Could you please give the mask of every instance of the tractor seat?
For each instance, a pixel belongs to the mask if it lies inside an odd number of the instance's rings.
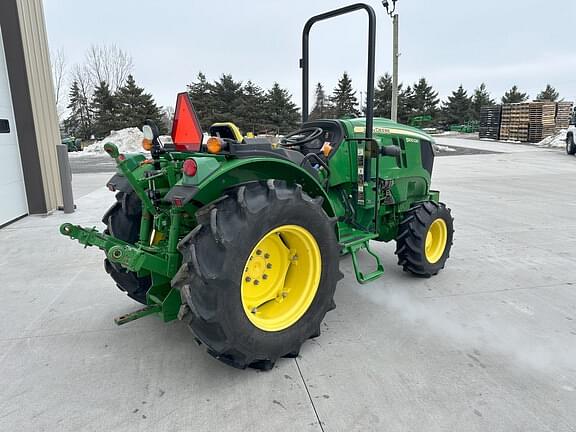
[[[234,123],[228,122],[223,122],[219,123],[215,123],[210,126],[209,131],[209,136],[219,137],[225,139],[230,139],[239,142],[243,142],[243,137],[238,127]]]

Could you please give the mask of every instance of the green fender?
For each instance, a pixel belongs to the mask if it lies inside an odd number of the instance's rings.
[[[185,184],[192,184],[199,188],[194,197],[194,201],[207,204],[221,197],[226,189],[245,183],[255,181],[264,181],[269,179],[284,180],[291,184],[300,184],[305,192],[312,197],[324,197],[323,207],[330,218],[336,215],[335,211],[326,192],[319,181],[307,171],[291,162],[282,159],[262,158],[252,158],[227,160],[223,158],[203,158],[195,158],[198,165],[198,173],[195,177],[181,180]]]

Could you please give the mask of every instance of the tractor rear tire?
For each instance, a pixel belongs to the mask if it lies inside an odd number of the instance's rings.
[[[266,182],[253,182],[233,188],[224,197],[200,209],[196,215],[198,226],[180,242],[179,249],[183,256],[183,264],[171,284],[180,291],[183,305],[179,315],[192,331],[198,342],[205,345],[209,354],[228,365],[242,369],[249,367],[269,371],[280,357],[297,357],[301,346],[307,339],[319,336],[321,323],[328,311],[335,308],[333,298],[337,282],[343,276],[339,270],[339,249],[335,231],[336,218],[330,218],[323,210],[321,198],[311,199],[299,185],[291,186],[282,181],[270,180]]]
[[[398,229],[396,256],[398,256],[398,263],[405,271],[420,277],[430,277],[437,274],[444,267],[449,255],[453,240],[453,220],[450,210],[442,203],[427,201],[415,205],[407,212]]]
[[[569,134],[566,139],[566,151],[568,155],[575,155],[576,153],[576,145],[574,137],[574,135],[570,134]]]
[[[139,240],[139,233],[142,213],[141,202],[134,192],[129,193],[119,192],[116,195],[116,203],[107,211],[102,220],[107,227],[105,233],[110,235],[115,238],[133,244]],[[150,276],[140,277],[134,272],[129,271],[120,265],[105,259],[104,262],[106,272],[111,276],[120,290],[125,292],[131,298],[139,303],[146,304],[146,294],[151,284],[151,280]]]

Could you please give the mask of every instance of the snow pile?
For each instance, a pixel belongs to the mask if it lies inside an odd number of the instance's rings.
[[[565,147],[566,143],[567,129],[562,129],[556,134],[545,138],[536,145],[543,147],[557,148],[561,148]]]
[[[95,142],[95,143],[84,148],[84,152],[91,153],[104,153],[104,144],[108,143],[112,143],[116,145],[120,153],[135,153],[144,152],[142,148],[143,133],[135,127],[115,131],[111,131],[110,135],[100,141]]]
[[[436,153],[437,152],[453,152],[457,150],[451,147],[435,144]]]

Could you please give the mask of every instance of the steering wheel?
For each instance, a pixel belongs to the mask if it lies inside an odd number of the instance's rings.
[[[306,128],[295,131],[287,135],[280,141],[280,145],[284,147],[293,147],[302,145],[313,141],[320,137],[324,132],[322,128],[316,127],[309,127],[311,128]]]

